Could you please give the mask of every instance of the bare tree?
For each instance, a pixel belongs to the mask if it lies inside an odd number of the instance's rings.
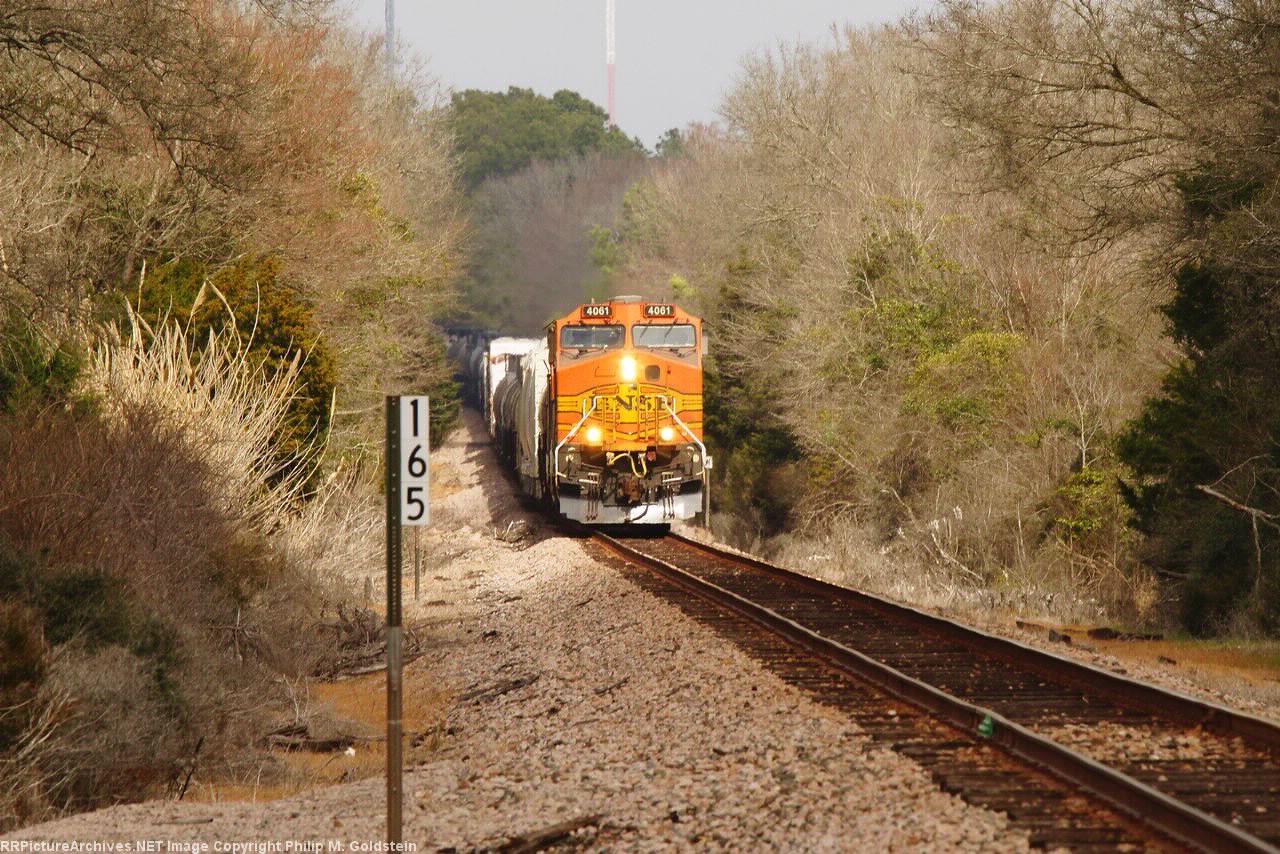
[[[486,309],[504,327],[535,334],[545,321],[590,297],[609,296],[594,291],[600,276],[592,261],[592,227],[612,225],[629,185],[648,171],[650,165],[640,156],[594,153],[551,163],[537,161],[519,173],[492,179],[480,188],[475,197],[477,217],[475,288],[495,302]]]
[[[901,550],[956,584],[974,585],[1000,574],[1021,586],[1071,577],[1072,567],[1088,566],[1087,589],[1119,589],[1130,559],[1123,548],[1075,539],[1063,551],[1050,536],[1058,490],[1084,468],[1089,482],[1113,483],[1109,439],[1155,382],[1162,353],[1151,293],[1135,285],[1141,272],[1136,240],[1119,232],[1087,253],[1061,253],[1027,215],[1032,189],[1012,180],[994,187],[989,162],[971,152],[970,139],[934,107],[937,57],[917,49],[909,32],[840,33],[830,45],[789,47],[746,61],[739,82],[723,104],[726,129],[692,134],[684,157],[665,162],[630,194],[620,233],[627,253],[626,276],[635,289],[666,285],[707,317],[721,393],[719,421],[785,431],[800,451],[760,476],[747,449],[721,456],[726,497],[763,482],[789,491],[790,523],[822,537],[834,529],[855,530],[878,550]],[[1113,500],[1088,506],[1113,532],[1124,529]]]
[[[1072,240],[1108,240],[1132,230],[1171,225],[1181,211],[1172,180],[1198,164],[1236,162],[1244,173],[1274,155],[1279,10],[1267,4],[1081,0],[1018,0],[994,5],[946,1],[939,12],[919,23],[918,44],[935,59],[924,70],[934,99],[961,131],[960,144],[983,157],[987,186],[1017,186],[1036,195],[1038,214]]]

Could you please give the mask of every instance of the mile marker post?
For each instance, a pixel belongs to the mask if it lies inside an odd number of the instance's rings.
[[[402,527],[407,526],[419,527],[429,525],[429,399],[425,396],[386,396],[386,492],[387,610],[386,616],[387,660],[387,843],[402,843],[402,652],[401,643],[402,621],[401,585],[402,561]]]

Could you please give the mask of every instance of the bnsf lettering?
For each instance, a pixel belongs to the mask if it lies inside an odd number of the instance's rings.
[[[611,316],[611,306],[607,304],[593,304],[582,306],[582,316],[588,318],[607,318]]]
[[[662,397],[644,396],[633,398],[614,396],[612,397],[602,397],[597,400],[596,411],[602,414],[610,414],[618,411],[657,412],[663,409]]]
[[[644,315],[651,318],[665,318],[674,317],[675,309],[673,305],[651,304],[645,306]]]

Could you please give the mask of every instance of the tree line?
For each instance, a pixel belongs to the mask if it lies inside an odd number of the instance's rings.
[[[18,0],[0,11],[0,528],[0,829],[77,808],[169,792],[194,766],[225,778],[279,771],[253,752],[271,708],[337,649],[322,637],[338,603],[356,608],[349,567],[374,564],[382,396],[408,388],[431,391],[441,438],[458,410],[438,322],[456,303],[455,274],[464,250],[465,218],[443,95],[420,68],[388,77],[379,43],[348,30],[325,0],[179,1],[79,0],[51,5]]]
[[[722,125],[685,131],[682,152],[630,187],[609,236],[621,289],[683,300],[708,318],[713,354],[708,391],[708,425],[720,450],[721,534],[802,560],[839,558],[857,581],[888,589],[912,576],[918,592],[1036,605],[1069,617],[1167,621],[1196,633],[1280,631],[1280,422],[1276,405],[1275,145],[1275,5],[1017,0],[985,4],[946,0],[931,13],[891,27],[845,32],[824,45],[792,45],[754,56],[721,106]]]
[[[381,43],[349,30],[329,0],[178,1],[79,0],[54,6],[18,2],[0,14],[0,375],[0,513],[0,830],[104,803],[175,793],[196,778],[282,780],[286,770],[257,748],[275,710],[299,702],[302,681],[333,666],[361,598],[351,572],[379,565],[382,396],[411,389],[431,394],[434,443],[444,440],[460,414],[441,329],[448,324],[532,324],[604,281],[591,262],[595,223],[611,222],[625,186],[644,172],[647,151],[609,124],[602,108],[567,90],[545,97],[528,90],[442,92],[422,67],[404,65],[388,76]]]
[[[163,790],[199,760],[234,778],[263,724],[261,698],[324,666],[312,633],[355,600],[343,568],[376,564],[380,402],[390,390],[429,390],[438,441],[458,414],[439,326],[449,322],[526,332],[583,299],[627,291],[677,301],[707,318],[707,427],[718,459],[714,526],[722,537],[903,596],[973,598],[1080,618],[1161,622],[1201,634],[1280,631],[1280,399],[1277,393],[1275,8],[1265,5],[1029,0],[981,4],[947,0],[926,17],[752,56],[721,106],[722,123],[667,133],[654,153],[608,124],[604,110],[572,92],[440,92],[422,68],[388,77],[378,42],[349,32],[326,0],[81,0],[57,5],[12,2],[0,16],[0,731],[0,813],[10,824]]]

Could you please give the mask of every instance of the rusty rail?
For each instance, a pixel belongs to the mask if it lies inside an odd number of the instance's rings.
[[[909,703],[973,738],[996,744],[1010,756],[1043,770],[1182,845],[1205,851],[1278,852],[1273,844],[1115,769],[1069,749],[990,708],[961,699],[829,637],[765,605],[600,532],[592,534],[614,552],[657,573],[671,583],[736,614],[836,668]],[[1280,747],[1280,730],[1265,721],[1130,680],[1011,641],[991,636],[948,620],[772,566],[761,561],[673,535],[666,540],[768,575],[771,580],[833,600],[851,602],[905,624],[904,631],[919,630],[963,639],[964,646],[982,649],[997,657],[1031,663],[1049,677],[1102,694],[1132,708],[1249,741],[1272,753]]]

